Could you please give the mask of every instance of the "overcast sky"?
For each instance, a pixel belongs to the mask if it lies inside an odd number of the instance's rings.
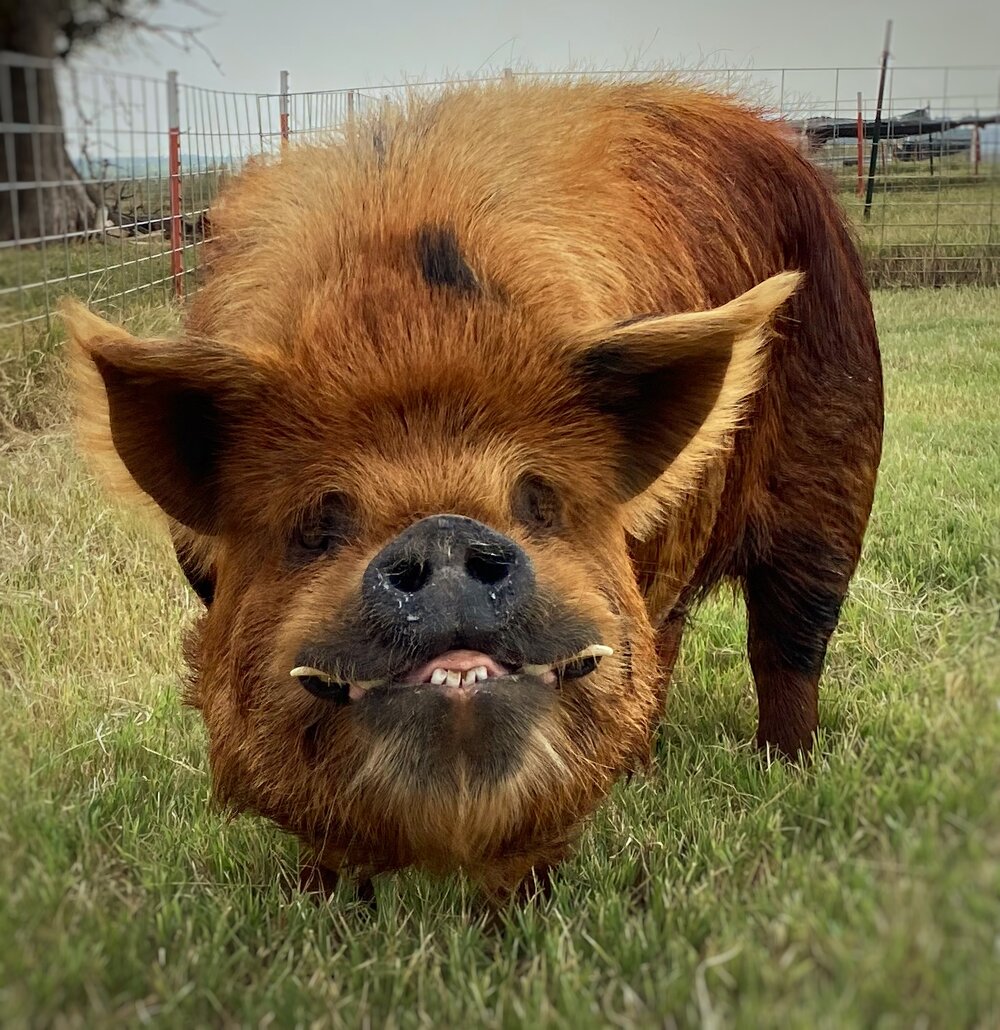
[[[701,0],[512,0],[505,2],[467,0],[162,0],[149,19],[168,25],[197,29],[198,43],[176,49],[158,36],[127,36],[84,53],[78,64],[162,77],[173,67],[186,85],[257,94],[277,93],[281,69],[288,69],[291,92],[385,87],[390,84],[501,72],[505,66],[542,71],[668,67],[754,69],[749,83],[757,98],[790,117],[823,114],[854,116],[858,91],[863,94],[865,114],[873,117],[877,75],[871,70],[880,60],[887,17],[893,19],[893,68],[885,112],[894,115],[928,105],[934,114],[952,116],[1000,111],[1000,0]],[[784,77],[758,70],[777,68],[811,69],[861,66],[865,72],[789,71]],[[952,70],[903,71],[912,66],[950,66]]]
[[[580,65],[601,69],[666,64],[688,66],[701,62],[729,67],[822,66],[876,65],[880,54],[886,18],[894,18],[893,58],[896,65],[1000,65],[1000,2],[985,0],[688,0],[515,0],[504,3],[470,0],[210,0],[163,0],[154,16],[163,23],[202,27],[197,36],[212,57],[195,46],[185,53],[156,42],[140,47],[133,38],[122,39],[110,56],[90,51],[86,61],[129,71],[159,75],[175,67],[186,84],[252,92],[276,92],[281,68],[289,69],[292,91],[374,86],[502,69],[506,65],[550,71]],[[997,108],[1000,80],[995,72],[952,75],[948,92],[986,99],[986,106]],[[942,74],[926,72],[900,78],[895,85],[897,98],[931,99],[946,89]],[[791,75],[788,87],[827,99],[833,92],[830,75]],[[840,82],[840,97],[854,99],[856,88],[874,96],[875,76]]]

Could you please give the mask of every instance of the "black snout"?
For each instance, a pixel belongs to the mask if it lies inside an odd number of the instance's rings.
[[[398,536],[374,557],[364,575],[362,588],[366,613],[384,632],[411,640],[416,639],[431,650],[458,647],[484,647],[507,628],[519,609],[534,593],[534,572],[529,558],[515,542],[476,520],[456,515],[435,515],[418,521]]]

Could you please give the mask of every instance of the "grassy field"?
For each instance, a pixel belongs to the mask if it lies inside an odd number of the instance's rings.
[[[0,432],[0,668],[3,714],[0,759],[0,1025],[440,1026],[995,1027],[1000,1023],[1000,518],[1000,289],[879,293],[876,302],[886,362],[888,413],[885,460],[866,555],[827,664],[816,762],[806,771],[766,762],[748,746],[755,720],[740,608],[722,598],[703,609],[686,641],[651,776],[621,787],[591,826],[548,900],[488,920],[466,884],[406,875],[380,881],[374,916],[344,894],[323,907],[295,892],[296,845],[253,819],[228,820],[210,807],[202,725],[179,701],[181,631],[195,606],[162,541],[133,516],[107,507],[75,459],[62,422],[57,340],[51,334],[4,356]],[[162,330],[176,317],[168,308],[150,308],[136,317],[140,331]]]

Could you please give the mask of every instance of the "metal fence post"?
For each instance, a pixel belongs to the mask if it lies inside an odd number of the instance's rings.
[[[169,71],[167,78],[167,105],[169,137],[168,142],[168,163],[170,222],[171,274],[175,297],[179,300],[183,299],[184,281],[181,197],[181,158],[179,96],[177,71]]]
[[[857,136],[856,159],[857,163],[856,174],[856,196],[861,197],[863,193],[864,130],[862,92],[857,92]]]
[[[280,130],[282,146],[285,146],[289,141],[289,74],[287,70],[280,71],[280,102],[279,112]]]
[[[880,142],[883,100],[888,61],[889,61],[892,26],[892,21],[888,20],[886,26],[885,39],[881,59],[881,67],[870,157],[863,215],[866,222],[870,220],[873,198],[875,175],[880,149]]]

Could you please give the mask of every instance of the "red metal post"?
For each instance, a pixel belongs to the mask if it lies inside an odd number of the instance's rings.
[[[280,111],[279,115],[282,146],[288,145],[289,139],[289,74],[287,70],[282,70],[280,74]]]
[[[167,79],[168,135],[168,171],[170,214],[171,274],[175,297],[179,300],[183,299],[184,289],[184,278],[181,191],[181,157],[179,101],[177,75],[176,71],[169,71]]]
[[[862,95],[859,91],[857,94],[857,163],[856,194],[859,198],[863,192],[864,132],[864,124],[862,106]]]

